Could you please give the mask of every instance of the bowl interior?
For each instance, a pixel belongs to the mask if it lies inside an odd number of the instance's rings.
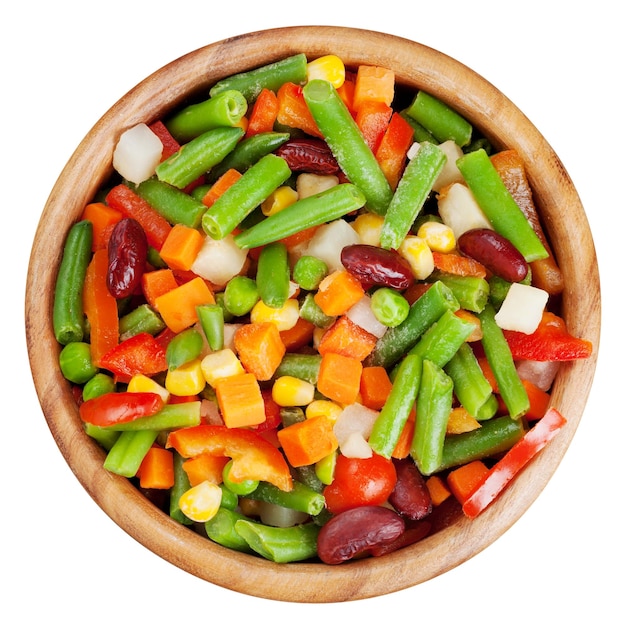
[[[339,566],[306,563],[281,565],[219,547],[175,522],[145,499],[127,480],[103,470],[104,453],[83,431],[70,388],[58,370],[58,347],[52,330],[51,313],[55,280],[66,232],[110,174],[113,149],[122,132],[140,122],[150,123],[187,100],[200,97],[217,79],[303,51],[310,58],[334,52],[349,66],[367,64],[393,68],[398,82],[414,90],[422,88],[450,104],[485,134],[497,148],[514,148],[523,156],[546,231],[565,277],[566,289],[562,298],[562,312],[572,333],[598,343],[600,322],[600,297],[595,250],[584,211],[574,187],[557,155],[522,112],[491,84],[454,59],[418,43],[386,34],[340,27],[292,27],[256,32],[208,45],[170,63],[142,81],[107,112],[82,141],[61,174],[44,208],[32,249],[26,291],[26,332],[33,379],[47,423],[66,461],[89,494],[116,523],[146,547],[178,567],[215,584],[257,597],[303,602],[332,602],[382,595],[424,582],[453,568],[487,547],[513,524],[535,500],[559,464],[579,424],[594,375],[596,357],[562,366],[553,388],[553,403],[569,419],[565,430],[527,466],[496,503],[471,522],[452,510],[439,531],[417,544],[384,557],[362,560]]]

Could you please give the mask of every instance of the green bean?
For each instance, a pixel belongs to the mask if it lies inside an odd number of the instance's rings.
[[[476,313],[482,311],[489,298],[490,291],[488,282],[483,278],[472,276],[463,276],[443,273],[436,270],[430,275],[429,280],[438,280],[444,283],[452,292],[459,303],[460,307]]]
[[[273,242],[263,247],[259,255],[257,265],[256,282],[260,298],[266,306],[273,308],[281,308],[289,297],[290,275],[288,252],[285,244],[281,242]]]
[[[234,493],[229,489],[223,483],[219,485],[222,492],[220,507],[234,511],[239,505],[239,499],[238,495]]]
[[[267,482],[261,481],[256,489],[248,495],[251,499],[273,504],[312,515],[316,515],[320,513],[325,505],[325,500],[322,494],[301,482],[294,481],[292,490],[288,492],[282,490]]]
[[[93,362],[91,356],[91,349],[89,344],[85,342],[72,342],[63,347],[59,355],[59,363],[62,374],[68,380],[77,384],[82,384],[88,381],[98,372],[98,368]]]
[[[206,522],[204,526],[208,537],[213,541],[225,547],[236,550],[240,552],[252,552],[252,550],[246,541],[235,529],[236,522],[240,520],[245,520],[250,522],[254,521],[241,513],[221,506],[217,513],[213,518]]]
[[[254,69],[230,76],[219,81],[211,88],[210,94],[213,98],[220,93],[233,89],[241,92],[249,104],[254,101],[264,87],[276,92],[282,84],[289,82],[303,85],[307,77],[307,59],[304,53],[300,53]]]
[[[410,309],[410,305],[404,296],[399,292],[394,289],[386,287],[381,287],[372,294],[370,303],[372,311],[377,320],[387,327],[395,327],[402,323],[408,316]]]
[[[208,175],[209,182],[214,182],[228,170],[234,169],[242,173],[248,169],[261,158],[266,155],[273,152],[290,138],[289,133],[265,132],[253,135],[239,142],[232,151],[222,160],[211,169]]]
[[[182,512],[179,505],[180,498],[191,486],[188,476],[183,467],[184,459],[177,451],[173,450],[174,460],[174,484],[170,491],[169,514],[171,518],[185,525],[190,525],[194,522]]]
[[[109,430],[128,432],[134,432],[147,430],[162,431],[166,431],[199,425],[201,420],[200,409],[201,401],[190,401],[180,403],[166,404],[154,415],[143,417],[127,422],[119,423],[109,426],[103,427]]]
[[[499,393],[513,419],[518,419],[528,411],[530,405],[527,393],[518,375],[510,349],[505,337],[495,320],[495,312],[492,305],[488,303],[483,311],[478,314],[481,324],[483,335],[481,341],[487,360],[496,380]]]
[[[328,328],[336,318],[335,317],[326,315],[315,301],[313,293],[309,293],[301,300],[300,311],[300,317],[312,323],[319,328]]]
[[[273,154],[268,154],[263,157],[249,169],[215,201],[210,211],[206,211],[202,220],[202,227],[209,236],[215,239],[221,239],[230,233],[259,205],[277,188],[289,178],[291,171],[285,160]]]
[[[166,360],[169,370],[172,371],[185,364],[199,357],[204,347],[204,343],[201,335],[195,328],[191,327],[184,330],[175,335],[167,345],[166,352]]]
[[[304,411],[301,407],[280,407],[280,414],[281,422],[283,427],[287,427],[295,423],[303,422],[306,418]]]
[[[304,98],[316,123],[342,170],[350,181],[365,193],[367,209],[377,214],[384,215],[391,200],[393,192],[372,151],[366,143],[355,121],[336,90],[327,80],[313,79],[308,82],[303,89]]]
[[[422,142],[417,153],[408,163],[394,193],[384,217],[380,238],[380,246],[385,249],[398,249],[400,245],[410,230],[413,223],[422,209],[427,198],[433,186],[447,159],[445,153],[435,145],[429,142]]]
[[[274,375],[276,379],[281,376],[292,376],[304,380],[313,384],[317,383],[322,356],[318,354],[290,353],[286,353],[281,361]]]
[[[406,108],[399,113],[413,129],[413,140],[420,143],[427,141],[436,145],[439,143],[431,133],[408,114]]]
[[[83,424],[85,433],[92,438],[106,451],[110,451],[120,435],[120,432],[110,431],[102,427],[87,423]]]
[[[218,303],[214,304],[198,305],[196,309],[199,321],[208,344],[211,350],[217,351],[222,349],[224,345],[224,312],[222,307]]]
[[[191,228],[196,228],[200,226],[202,217],[207,208],[203,203],[181,190],[155,178],[150,178],[138,185],[135,191],[145,200],[163,217],[172,224],[182,224]]]
[[[324,261],[316,257],[304,254],[298,258],[294,265],[292,275],[295,282],[303,289],[308,291],[312,291],[317,289],[321,280],[328,274],[328,266]]]
[[[490,419],[495,416],[499,409],[499,403],[498,399],[495,394],[491,394],[487,400],[478,410],[476,415],[474,416],[477,421],[481,421]]]
[[[510,241],[524,257],[527,263],[545,258],[549,255],[546,249],[504,183],[498,172],[483,148],[463,156],[457,160],[457,166],[477,202],[496,231]]]
[[[453,392],[453,381],[443,370],[431,361],[425,360],[423,364],[422,375],[417,401],[414,435],[411,446],[411,455],[423,475],[429,475],[435,472],[441,463],[448,419],[452,408]]]
[[[369,439],[369,443],[373,451],[386,458],[390,458],[394,450],[411,411],[414,409],[422,374],[422,357],[414,355],[407,355],[398,367],[391,391],[382,409],[374,422]]]
[[[152,335],[155,335],[164,330],[166,325],[156,310],[148,304],[142,304],[120,318],[119,325],[120,341],[123,341],[142,332],[146,332]]]
[[[451,139],[461,147],[469,143],[471,139],[473,130],[471,124],[457,112],[435,97],[423,91],[419,91],[410,106],[406,110],[406,114],[425,128],[441,143]]]
[[[236,317],[242,316],[250,312],[259,299],[259,292],[257,284],[255,280],[249,277],[243,275],[239,275],[232,278],[225,286],[223,303],[225,308],[228,312]]]
[[[310,465],[300,466],[296,468],[293,468],[293,476],[296,481],[303,484],[310,489],[321,494],[325,486],[320,479],[316,470],[316,464],[312,464]]]
[[[87,267],[91,258],[93,231],[92,223],[84,220],[74,224],[67,235],[56,281],[53,308],[53,326],[55,337],[60,344],[64,345],[83,340],[85,319],[83,306],[82,293]]]
[[[243,129],[239,127],[219,127],[210,130],[182,145],[179,150],[159,164],[156,168],[156,174],[159,180],[181,189],[185,187],[223,161],[227,155],[233,151],[244,133]]]
[[[159,430],[139,430],[122,432],[108,453],[104,461],[104,468],[113,473],[129,478],[134,477],[146,454],[155,441],[159,433]]]
[[[319,193],[299,200],[263,220],[257,224],[235,236],[235,243],[242,248],[253,248],[279,240],[313,226],[317,226],[340,218],[364,206],[365,202],[365,196],[356,186],[350,183],[341,183]]]
[[[83,388],[82,395],[83,401],[85,401],[116,390],[116,383],[112,376],[109,375],[102,372],[98,372],[86,382]]]
[[[235,127],[247,112],[248,104],[243,94],[231,88],[200,103],[191,104],[177,113],[165,123],[167,128],[177,141],[184,143],[216,127]]]

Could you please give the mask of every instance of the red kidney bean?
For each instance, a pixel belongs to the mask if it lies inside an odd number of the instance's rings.
[[[353,244],[343,247],[341,254],[341,261],[346,270],[358,278],[364,287],[368,289],[373,286],[385,286],[400,290],[408,288],[415,280],[410,265],[400,254],[393,250],[389,250],[366,244]]]
[[[276,154],[285,160],[292,171],[313,173],[322,175],[337,174],[340,168],[335,158],[327,144],[322,139],[306,138],[289,140],[283,144],[276,150]]]
[[[414,523],[409,527],[395,540],[386,544],[377,546],[370,550],[372,556],[381,556],[395,551],[401,548],[411,545],[420,541],[430,534],[432,527],[429,521],[423,520]]]
[[[425,481],[414,462],[410,459],[392,459],[396,469],[397,479],[395,487],[389,497],[389,502],[398,513],[412,520],[420,520],[432,513],[432,501]]]
[[[523,256],[509,240],[491,229],[481,228],[467,231],[460,236],[457,241],[457,247],[465,255],[474,259],[482,264],[494,274],[509,282],[519,282],[526,277],[528,270],[528,265]]]
[[[371,550],[395,541],[405,531],[405,523],[400,515],[388,508],[379,506],[363,506],[343,511],[332,518],[321,528],[318,538],[317,546],[319,558],[326,564],[338,564],[364,554],[368,554]]]
[[[148,248],[146,235],[139,222],[131,218],[124,218],[116,224],[111,234],[108,245],[108,258],[109,262],[107,278],[107,286],[110,293],[117,299],[124,298],[132,294],[139,285],[145,269]]]

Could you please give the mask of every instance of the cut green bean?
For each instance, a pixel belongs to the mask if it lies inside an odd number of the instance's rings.
[[[250,493],[248,497],[252,499],[273,504],[312,515],[316,515],[320,513],[325,505],[325,500],[322,494],[301,482],[294,481],[292,490],[288,492],[282,490],[269,483],[261,481],[254,491]]]
[[[429,131],[440,144],[451,139],[461,147],[467,145],[471,140],[473,129],[471,124],[458,113],[439,99],[423,91],[419,91],[406,111],[407,115]]]
[[[478,314],[481,324],[483,335],[481,341],[487,360],[496,380],[498,387],[498,391],[512,418],[519,419],[528,411],[530,405],[528,396],[517,372],[510,348],[502,331],[495,321],[495,312],[491,304],[487,304],[484,310]]]
[[[209,236],[215,239],[221,239],[232,232],[241,222],[277,188],[289,178],[291,171],[285,160],[273,154],[268,154],[262,158],[250,168],[214,202],[210,211],[206,211],[202,220],[202,227]]]
[[[477,313],[482,311],[489,298],[490,291],[489,284],[484,278],[473,276],[463,276],[443,273],[436,270],[430,275],[429,280],[438,280],[442,282],[451,290],[458,302],[461,308]]]
[[[290,271],[287,247],[283,242],[273,242],[263,247],[259,255],[257,266],[256,282],[260,298],[265,305],[272,308],[281,308],[289,297]]]
[[[410,452],[421,473],[427,476],[435,472],[441,464],[448,420],[452,408],[453,392],[453,381],[442,369],[429,360],[424,360],[416,407],[415,429]]]
[[[222,307],[218,304],[208,304],[204,305],[197,305],[196,310],[199,321],[208,344],[211,349],[215,351],[221,350],[224,346],[224,312]]]
[[[221,127],[233,127],[237,125],[248,110],[248,104],[243,94],[239,90],[229,89],[202,102],[189,105],[165,122],[166,127],[178,142],[184,143],[214,128]]]
[[[93,227],[91,222],[84,220],[74,224],[67,235],[56,281],[53,308],[53,328],[56,339],[62,346],[77,341],[81,341],[84,337],[84,329],[85,319],[82,296],[84,281],[92,250]]]
[[[496,231],[510,241],[524,257],[527,263],[548,257],[548,252],[507,188],[495,167],[484,149],[480,149],[463,156],[457,160],[457,166],[477,202]]]
[[[235,243],[241,248],[253,248],[276,241],[299,232],[307,228],[320,225],[340,218],[364,206],[365,202],[365,196],[356,186],[350,183],[342,183],[312,196],[306,197],[297,201],[235,236]]]
[[[236,522],[240,520],[254,521],[241,513],[221,506],[216,515],[204,525],[207,536],[213,541],[225,547],[247,553],[252,552],[252,550],[247,542],[235,529]]]
[[[200,226],[202,217],[207,208],[202,202],[181,190],[155,178],[150,178],[143,182],[135,189],[136,193],[149,203],[159,214],[172,224],[182,224],[191,228],[196,228]]]
[[[225,91],[236,90],[242,93],[248,103],[252,103],[264,87],[276,92],[282,84],[289,82],[303,85],[307,77],[307,57],[303,52],[295,55],[273,62],[257,68],[233,75],[217,82],[209,91],[212,98]]]
[[[385,249],[398,249],[422,209],[427,198],[433,186],[447,159],[445,153],[437,146],[429,142],[422,142],[417,153],[408,163],[394,193],[384,217],[380,238],[380,246]]]
[[[303,484],[308,488],[318,493],[322,493],[325,485],[320,479],[316,470],[315,464],[296,467],[298,468],[293,468],[293,476],[296,481]]]
[[[168,366],[168,370],[172,371],[193,360],[198,358],[204,347],[204,342],[201,334],[195,328],[191,327],[184,330],[176,334],[169,342],[166,348],[166,361]]]
[[[184,514],[180,508],[179,502],[182,495],[191,488],[191,484],[189,480],[188,476],[183,467],[185,460],[177,451],[173,450],[174,459],[174,484],[170,491],[169,514],[171,518],[185,525],[190,525],[194,522]]]
[[[327,80],[313,79],[308,82],[303,89],[304,98],[319,129],[344,173],[365,195],[367,208],[376,214],[384,215],[391,201],[393,192],[372,151],[366,143],[354,119],[334,87]]]
[[[407,355],[398,367],[391,391],[383,407],[375,421],[368,441],[373,451],[386,458],[390,458],[396,446],[405,425],[412,410],[414,409],[422,374],[422,357],[414,355]]]
[[[280,363],[274,375],[275,379],[281,376],[292,376],[311,383],[315,385],[317,382],[322,357],[318,354],[290,353],[286,353]]]
[[[301,302],[300,309],[300,317],[310,322],[319,328],[328,328],[336,318],[335,317],[326,315],[315,301],[313,293],[308,293]]]
[[[139,418],[132,421],[120,423],[104,427],[109,430],[128,432],[135,432],[144,430],[167,431],[199,425],[201,420],[200,410],[201,406],[200,400],[179,403],[167,404],[159,411],[153,415]]]
[[[111,472],[125,477],[130,478],[135,476],[146,454],[155,441],[158,435],[158,430],[140,430],[122,432],[106,456],[104,463],[104,468]]]
[[[84,427],[85,433],[96,441],[101,447],[109,452],[121,434],[115,431],[110,431],[104,428],[84,422]]]
[[[130,338],[142,332],[146,332],[154,336],[166,328],[163,320],[156,310],[148,304],[142,304],[120,318],[119,324],[120,342]]]
[[[495,394],[492,394],[482,406],[478,410],[476,415],[474,416],[477,421],[481,421],[490,419],[495,416],[499,409],[499,403],[498,399]]]
[[[227,155],[233,151],[244,133],[242,127],[218,127],[204,133],[181,146],[179,150],[162,162],[156,168],[156,174],[159,180],[181,189],[185,187],[213,168],[225,159]]]
[[[431,142],[435,145],[439,143],[431,133],[408,114],[406,109],[400,112],[400,114],[413,129],[413,137],[414,141],[421,143],[425,141]]]

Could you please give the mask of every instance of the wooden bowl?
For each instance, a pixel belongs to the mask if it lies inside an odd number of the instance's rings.
[[[514,524],[540,494],[564,455],[580,421],[594,375],[597,357],[563,365],[553,386],[553,402],[569,420],[564,431],[527,466],[499,499],[474,521],[453,515],[446,527],[417,544],[384,557],[364,559],[338,566],[309,563],[278,564],[220,547],[170,519],[139,493],[129,481],[103,470],[104,451],[84,433],[70,387],[58,369],[59,347],[53,335],[51,316],[54,286],[66,232],[111,173],[112,154],[120,133],[140,122],[150,123],[190,97],[203,94],[217,79],[303,51],[310,58],[334,52],[348,65],[370,64],[393,68],[398,81],[414,89],[422,88],[450,104],[486,135],[498,149],[515,148],[524,158],[539,210],[564,275],[563,314],[572,333],[598,344],[600,323],[599,279],[593,242],[584,210],[574,187],[557,155],[523,113],[492,85],[459,62],[439,52],[409,40],[375,32],[338,27],[292,27],[250,33],[209,45],[179,58],[140,82],[99,120],[78,147],[56,182],[42,214],[32,249],[26,291],[26,333],[33,377],[46,421],[66,461],[89,494],[118,525],[146,547],[178,567],[219,586],[258,597],[297,602],[334,602],[382,595],[422,583],[457,566],[483,550]]]

